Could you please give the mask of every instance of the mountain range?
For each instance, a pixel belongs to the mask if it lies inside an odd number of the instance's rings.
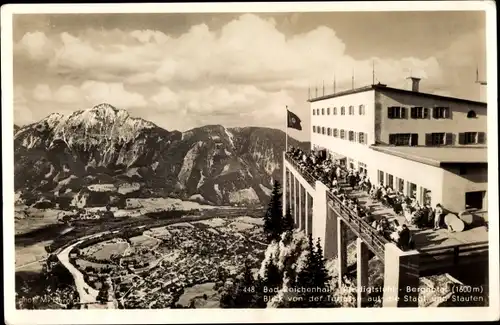
[[[187,199],[193,199],[214,204],[259,205],[267,203],[273,179],[282,180],[282,153],[285,148],[285,133],[281,130],[258,127],[226,128],[220,125],[208,125],[183,132],[166,130],[145,119],[131,117],[127,111],[118,109],[108,104],[101,104],[92,108],[78,111],[66,116],[54,113],[35,123],[23,126],[14,125],[15,189],[24,199],[32,202],[42,198],[67,197],[74,198],[91,188],[110,186],[118,188],[131,184],[135,185],[132,195],[146,197],[172,196]],[[290,145],[307,148],[309,144],[289,138]]]

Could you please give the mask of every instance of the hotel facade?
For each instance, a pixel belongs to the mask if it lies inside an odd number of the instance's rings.
[[[410,197],[415,197],[421,204],[442,205],[445,211],[457,214],[468,209],[487,221],[487,103],[419,92],[419,79],[413,78],[412,91],[392,88],[382,84],[373,85],[309,99],[311,123],[311,149],[321,151],[327,158],[337,160],[346,167],[364,172],[373,184],[388,185]],[[384,261],[384,306],[416,306],[415,303],[405,303],[406,297],[419,294],[405,291],[409,287],[418,287],[420,276],[427,272],[436,272],[445,264],[451,267],[484,261],[484,253],[487,249],[487,242],[476,246],[485,236],[478,238],[464,234],[452,240],[444,240],[443,252],[429,239],[423,240],[414,251],[403,251],[374,232],[372,228],[345,209],[329,192],[326,184],[304,173],[291,157],[284,153],[284,209],[290,208],[296,227],[321,240],[326,258],[337,258],[341,283],[346,270],[346,230],[351,230],[357,235],[357,285],[363,287],[368,286],[368,250]],[[363,289],[358,291],[358,306],[362,307],[364,296]],[[438,261],[437,256],[446,256]]]

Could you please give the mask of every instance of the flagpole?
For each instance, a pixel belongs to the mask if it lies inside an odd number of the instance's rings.
[[[285,127],[286,137],[285,148],[285,152],[289,151],[288,150],[288,106],[286,106],[286,112]]]

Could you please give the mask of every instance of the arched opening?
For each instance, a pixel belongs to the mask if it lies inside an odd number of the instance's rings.
[[[477,116],[476,117],[476,112],[474,110],[470,110],[467,114],[467,118],[476,118]]]

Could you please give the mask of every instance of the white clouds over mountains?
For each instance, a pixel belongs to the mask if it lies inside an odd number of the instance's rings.
[[[308,86],[326,79],[330,85],[335,72],[338,86],[350,85],[352,69],[356,72],[356,86],[371,83],[372,61],[375,61],[378,79],[390,85],[401,86],[410,71],[428,79],[427,87],[444,84],[440,62],[452,54],[444,52],[438,57],[420,58],[410,57],[402,59],[367,57],[363,60],[357,60],[346,54],[346,45],[333,30],[323,26],[301,34],[287,36],[278,29],[274,20],[267,20],[251,14],[245,14],[216,30],[211,30],[204,24],[192,26],[186,33],[174,36],[153,30],[137,30],[133,31],[88,29],[72,34],[65,32],[53,34],[36,31],[26,33],[14,48],[16,59],[20,61],[30,61],[44,67],[45,76],[33,76],[37,83],[30,89],[23,89],[24,106],[35,110],[40,102],[51,103],[48,107],[63,105],[69,110],[75,110],[106,102],[120,108],[127,108],[135,115],[139,115],[169,129],[183,129],[196,126],[202,115],[229,126],[248,125],[281,126],[280,115],[284,105],[304,104]],[[40,118],[51,112],[33,111],[34,118]],[[182,121],[177,121],[170,113],[184,114]],[[21,104],[15,103],[15,110],[21,109]],[[453,52],[463,50],[454,45]],[[208,117],[211,113],[221,118]]]

